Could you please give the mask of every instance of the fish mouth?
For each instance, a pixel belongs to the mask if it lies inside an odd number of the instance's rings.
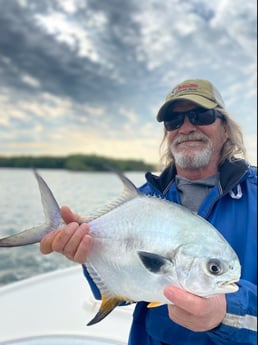
[[[237,284],[235,283],[239,280],[237,279],[235,279],[230,281],[224,282],[218,282],[218,287],[226,291],[227,292],[234,292],[238,291],[239,288]]]

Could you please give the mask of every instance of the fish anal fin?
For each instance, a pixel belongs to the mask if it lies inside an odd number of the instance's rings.
[[[164,304],[165,303],[157,302],[150,302],[147,306],[147,308],[151,308],[158,307]]]
[[[93,325],[99,322],[105,318],[108,314],[112,312],[112,310],[116,307],[122,302],[124,302],[124,300],[123,298],[118,296],[110,298],[111,297],[107,297],[104,295],[102,295],[102,300],[101,305],[98,312],[97,313],[91,321],[87,323],[87,326]]]

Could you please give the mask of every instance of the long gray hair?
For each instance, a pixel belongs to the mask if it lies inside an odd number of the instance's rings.
[[[243,134],[241,129],[239,125],[232,119],[227,111],[221,108],[216,108],[224,117],[224,123],[228,137],[228,138],[224,145],[222,149],[220,158],[219,165],[223,164],[226,159],[230,161],[237,159],[246,159],[246,150],[243,139]],[[170,165],[174,165],[175,163],[173,155],[166,140],[167,136],[167,131],[165,128],[163,138],[160,145],[160,157],[159,168],[163,168]]]

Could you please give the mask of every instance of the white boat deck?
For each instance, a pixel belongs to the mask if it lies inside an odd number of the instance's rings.
[[[127,344],[128,336],[131,323],[133,306],[119,307],[114,310],[104,319],[95,325],[85,326],[95,315],[99,308],[99,302],[94,299],[87,283],[83,275],[81,265],[39,275],[34,277],[0,287],[0,345],[44,345],[55,345],[59,344],[66,345],[89,345],[118,345]]]

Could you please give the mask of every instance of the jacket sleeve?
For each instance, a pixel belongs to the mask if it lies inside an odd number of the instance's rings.
[[[227,310],[225,318],[219,326],[208,333],[214,344],[227,345],[257,345],[257,286],[245,280],[238,281],[239,289],[236,293],[228,294],[226,295],[227,305]]]

